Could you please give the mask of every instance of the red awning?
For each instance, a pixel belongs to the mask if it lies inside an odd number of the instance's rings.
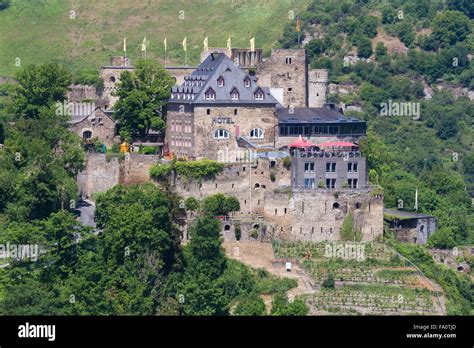
[[[300,134],[299,138],[289,145],[290,148],[304,148],[308,147],[315,146],[314,144],[308,141],[303,139],[301,135]]]
[[[355,144],[350,142],[344,142],[341,141],[337,142],[327,142],[319,144],[318,146],[323,147],[355,147],[359,146]]]

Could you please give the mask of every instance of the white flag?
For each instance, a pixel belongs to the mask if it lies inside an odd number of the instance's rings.
[[[123,51],[126,52],[126,38],[124,38],[123,41]]]
[[[231,51],[232,50],[231,41],[231,37],[229,37],[227,41],[227,50]]]
[[[251,40],[250,38],[250,50],[251,52],[255,52],[255,38],[254,36]]]
[[[208,42],[208,38],[207,36],[204,40],[203,44],[204,46],[204,50],[207,51],[209,50]]]
[[[143,38],[142,46],[141,50],[144,51],[146,51],[147,47],[146,35],[144,39]]]
[[[183,49],[186,53],[187,49],[187,37],[185,37],[182,43],[183,47]]]
[[[167,38],[165,38],[163,42],[164,42],[164,49],[166,53],[167,50]]]

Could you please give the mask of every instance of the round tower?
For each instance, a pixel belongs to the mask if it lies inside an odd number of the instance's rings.
[[[322,107],[326,102],[327,91],[328,85],[328,69],[314,69],[308,71],[308,107]]]

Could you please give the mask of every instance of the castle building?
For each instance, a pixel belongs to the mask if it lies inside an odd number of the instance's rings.
[[[192,74],[185,77],[182,85],[173,87],[167,110],[167,122],[166,143],[170,152],[180,157],[185,157],[193,159],[205,158],[216,159],[223,153],[230,154],[234,158],[245,154],[245,144],[253,147],[274,146],[275,133],[278,125],[275,111],[279,104],[267,88],[260,87],[256,82],[256,78],[237,65],[226,55],[222,53],[211,53]]]

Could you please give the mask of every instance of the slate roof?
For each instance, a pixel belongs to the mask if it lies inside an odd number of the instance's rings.
[[[245,70],[235,65],[233,61],[223,53],[212,53],[205,59],[191,75],[185,77],[184,83],[180,86],[172,86],[172,94],[169,103],[210,104],[222,104],[239,105],[243,104],[270,105],[276,106],[280,103],[270,94],[270,89],[259,87],[256,82],[256,78],[247,74]],[[205,95],[210,88],[215,92],[215,100],[206,100]],[[264,100],[256,100],[254,94],[259,89],[263,90],[264,96]],[[239,100],[231,100],[231,92],[235,87],[239,94]],[[219,76],[224,79],[224,86],[219,88],[218,83]],[[250,79],[250,87],[245,87],[245,80]]]
[[[331,109],[328,105],[323,107],[311,108],[279,108],[276,112],[278,119],[280,123],[342,123],[365,122],[355,118],[346,118],[341,112],[336,109]]]

